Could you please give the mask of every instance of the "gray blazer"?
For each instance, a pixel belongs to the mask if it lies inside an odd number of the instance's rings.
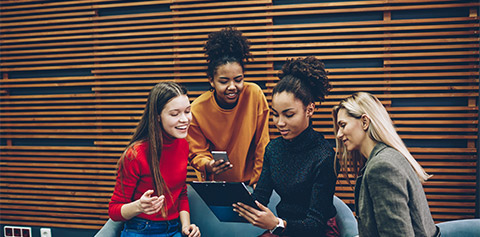
[[[356,213],[358,217],[359,236],[399,236],[403,237],[412,236],[422,236],[429,237],[436,236],[437,230],[431,215],[424,191],[421,183],[416,173],[404,156],[396,150],[382,143],[378,143],[372,151],[356,182],[355,189],[355,199]]]

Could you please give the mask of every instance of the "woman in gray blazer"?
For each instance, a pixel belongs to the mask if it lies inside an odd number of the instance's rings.
[[[430,177],[410,153],[396,131],[386,110],[376,97],[368,93],[358,92],[340,102],[333,110],[334,126],[337,147],[336,151],[344,172],[351,171],[357,176],[355,187],[355,205],[358,218],[359,236],[365,236],[439,236],[439,230],[435,225],[430,212],[425,194],[423,190],[422,183]]]

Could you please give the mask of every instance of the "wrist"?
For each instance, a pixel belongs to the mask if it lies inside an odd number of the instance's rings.
[[[276,217],[275,218],[274,226],[271,228],[268,229],[271,231],[273,231],[280,223],[280,218]]]
[[[143,213],[143,209],[141,207],[141,203],[139,198],[138,200],[134,201],[134,204],[133,202],[136,211],[134,212],[138,214],[139,214]]]
[[[285,228],[285,224],[284,220],[281,220],[283,219],[277,217],[277,221],[278,221],[276,226],[272,229],[268,231],[273,234],[278,235],[283,232]]]

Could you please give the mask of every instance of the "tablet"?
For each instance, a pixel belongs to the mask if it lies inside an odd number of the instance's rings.
[[[232,204],[239,202],[241,202],[254,208],[259,209],[244,183],[238,182],[217,182],[213,181],[201,182],[194,181],[190,184],[218,219],[223,222],[248,222],[247,220],[239,216],[237,212],[234,212]]]

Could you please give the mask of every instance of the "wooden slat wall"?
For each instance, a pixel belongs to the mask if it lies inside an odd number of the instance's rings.
[[[104,0],[74,1],[4,0],[1,5],[0,156],[0,224],[95,229],[100,228],[107,218],[107,205],[113,189],[116,163],[142,112],[148,91],[156,82],[170,80],[186,84],[192,100],[209,88],[205,74],[205,60],[202,49],[208,33],[235,24],[251,41],[255,61],[247,65],[246,80],[259,83],[270,102],[272,89],[278,79],[275,75],[286,58],[314,55],[325,60],[334,89],[314,116],[314,126],[333,142],[331,107],[341,99],[356,91],[366,91],[376,94],[389,110],[400,133],[414,155],[433,177],[424,186],[435,221],[474,218],[478,127],[479,43],[478,1],[420,0],[324,1],[296,1],[292,4],[285,0],[212,1],[188,0],[128,1]],[[341,175],[336,194],[349,204],[353,204],[352,189]],[[271,138],[279,135],[271,122]],[[195,179],[190,171],[189,180]]]

